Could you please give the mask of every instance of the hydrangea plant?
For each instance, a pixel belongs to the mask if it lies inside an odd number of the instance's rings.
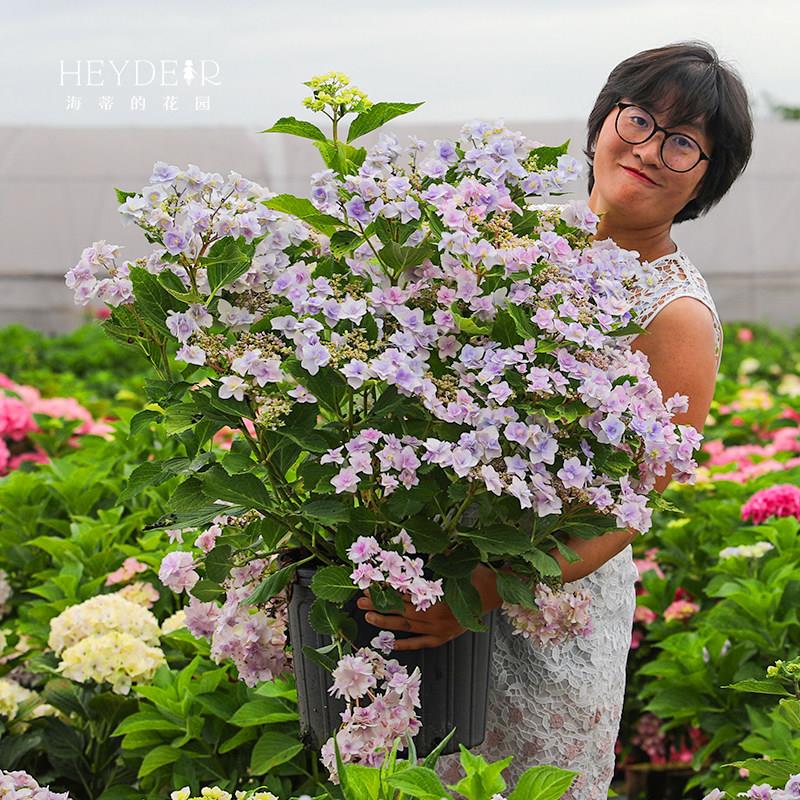
[[[371,101],[338,72],[313,78],[305,105],[330,117],[332,138],[311,122],[285,116],[267,130],[307,138],[320,151],[325,167],[311,176],[310,199],[275,193],[236,173],[222,174],[158,162],[140,192],[117,191],[122,218],[140,227],[154,249],[145,257],[121,261],[120,247],[100,241],[85,249],[66,277],[78,303],[99,299],[113,308],[105,329],[119,340],[143,351],[161,374],[148,385],[148,405],[131,422],[134,429],[156,420],[185,445],[186,456],[142,464],[132,475],[125,496],[181,475],[168,515],[155,524],[180,536],[197,533],[196,543],[168,554],[159,573],[164,584],[192,595],[185,617],[189,629],[212,639],[215,658],[232,657],[247,683],[269,679],[290,665],[283,633],[285,597],[299,563],[317,567],[311,587],[316,597],[310,618],[315,630],[334,637],[339,658],[317,651],[315,657],[336,673],[335,692],[362,705],[376,698],[378,650],[356,649],[354,623],[341,606],[367,587],[377,611],[402,611],[405,597],[420,611],[444,600],[465,629],[484,630],[480,597],[470,578],[481,563],[495,571],[504,609],[521,632],[545,645],[590,631],[590,597],[560,590],[561,570],[553,552],[575,561],[569,538],[590,538],[619,527],[646,532],[659,499],[653,485],[669,466],[676,481],[692,482],[700,434],[671,418],[688,407],[685,395],[663,398],[643,353],[631,351],[628,337],[644,330],[636,323],[631,292],[648,276],[635,251],[621,250],[612,240],[592,241],[599,218],[583,203],[536,205],[535,199],[561,192],[582,170],[564,145],[550,148],[496,122],[469,121],[455,138],[401,145],[396,135],[382,131],[368,149],[353,142],[421,104]],[[223,456],[210,442],[225,426],[241,433]],[[417,678],[401,675],[394,660],[378,667],[396,671],[405,691]],[[365,750],[350,746],[344,760],[366,759]],[[392,637],[384,633],[372,646],[389,649]],[[345,140],[340,136],[342,118],[353,113]]]

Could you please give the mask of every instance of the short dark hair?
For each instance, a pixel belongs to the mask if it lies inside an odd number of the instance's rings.
[[[607,116],[622,97],[650,108],[660,108],[668,97],[674,101],[663,109],[668,118],[663,124],[669,128],[705,120],[704,128],[713,143],[711,158],[697,196],[683,207],[674,218],[673,223],[694,219],[704,214],[722,198],[745,168],[751,155],[754,130],[748,94],[737,71],[727,63],[720,61],[714,48],[705,42],[693,40],[642,51],[624,60],[613,69],[598,96],[587,123],[587,141],[584,153],[588,161],[590,194],[594,185],[593,159],[595,141]]]

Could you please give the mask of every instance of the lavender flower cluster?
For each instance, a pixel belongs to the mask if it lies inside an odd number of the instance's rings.
[[[271,311],[271,336],[261,336],[262,345],[228,349],[221,363],[219,393],[222,398],[282,393],[293,402],[313,401],[313,396],[281,367],[292,354],[312,376],[327,365],[337,369],[356,393],[377,382],[419,399],[434,418],[467,428],[455,443],[434,438],[403,444],[401,470],[393,470],[391,459],[381,461],[379,481],[386,492],[416,484],[416,467],[427,461],[484,484],[493,494],[509,493],[542,516],[561,512],[564,500],[574,499],[616,516],[618,525],[646,531],[651,523],[646,494],[671,462],[676,480],[689,481],[696,465],[691,456],[701,437],[689,426],[672,426],[670,415],[687,407],[678,395],[664,405],[645,358],[609,335],[632,318],[625,288],[638,263],[633,254],[604,241],[581,250],[552,229],[521,237],[502,225],[511,211],[524,212],[510,197],[510,186],[518,185],[531,194],[562,185],[579,174],[579,163],[562,155],[557,170],[541,173],[522,169],[531,142],[506,130],[478,124],[465,127],[460,143],[437,141],[436,155],[405,175],[397,162],[402,150],[393,136],[383,134],[356,175],[340,180],[330,169],[314,176],[313,200],[320,210],[362,229],[380,217],[419,219],[423,203],[443,228],[438,240],[424,219],[404,244],[436,240],[437,255],[395,279],[374,259],[375,243],[366,240],[346,260],[353,275],[367,280],[342,282],[314,275],[314,263],[290,263],[285,248],[310,238],[319,240],[323,256],[327,238],[291,216],[267,209],[260,201],[271,194],[234,173],[227,178],[156,163],[149,186],[123,204],[120,211],[163,239],[168,252],[192,261],[212,240],[227,235],[259,240],[250,269],[225,289],[241,303],[217,300],[217,320],[239,334]],[[169,315],[165,323],[181,344],[178,359],[205,364],[204,331],[214,323],[209,298]],[[95,293],[107,300],[108,284],[96,281],[91,266],[105,264],[119,249],[98,242],[67,275],[82,303]],[[559,424],[536,410],[537,401],[580,402],[587,411],[577,421],[586,432],[570,455],[559,441]],[[616,480],[593,467],[593,442],[608,444],[630,454],[641,453],[638,478]],[[345,445],[349,453],[333,483],[338,492],[355,492],[372,471],[364,456],[364,432]],[[490,325],[501,310],[524,308],[532,333],[520,344],[505,347],[492,338]],[[161,259],[165,251],[155,252],[144,263],[149,271],[172,270],[188,289],[208,294],[207,275]],[[575,203],[563,215],[589,233],[597,221],[585,204]],[[367,315],[375,321],[376,339],[365,340],[360,327]],[[464,177],[451,183],[443,180],[451,166]],[[414,189],[424,177],[437,179],[425,189]],[[445,375],[432,373],[433,358],[443,366]],[[114,295],[130,298],[127,285]]]

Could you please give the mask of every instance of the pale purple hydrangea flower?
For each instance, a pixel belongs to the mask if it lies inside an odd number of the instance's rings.
[[[177,593],[191,590],[199,579],[199,574],[194,570],[195,562],[191,553],[186,551],[174,551],[163,557],[159,570],[159,578],[166,587]]]

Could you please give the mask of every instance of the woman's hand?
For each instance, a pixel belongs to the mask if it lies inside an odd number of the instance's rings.
[[[395,650],[412,650],[440,646],[464,633],[467,629],[458,622],[451,609],[444,601],[440,600],[425,611],[417,611],[409,599],[408,593],[402,593],[404,608],[402,613],[395,612],[382,614],[375,611],[367,589],[363,593],[367,596],[358,599],[357,603],[358,607],[367,611],[366,621],[380,629],[414,632],[420,635],[395,640]],[[501,605],[496,589],[494,571],[484,565],[478,565],[472,574],[472,581],[481,595],[483,614]]]
[[[395,639],[394,650],[412,650],[439,646],[457,637],[467,630],[458,621],[447,604],[440,600],[425,611],[417,611],[409,600],[407,593],[402,593],[404,609],[402,613],[394,612],[382,614],[375,611],[367,588],[363,593],[367,596],[358,599],[357,606],[369,612],[364,616],[367,622],[383,630],[415,632],[421,635]]]

